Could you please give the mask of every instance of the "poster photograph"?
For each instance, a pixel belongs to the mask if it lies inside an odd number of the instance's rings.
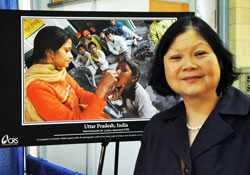
[[[136,13],[120,12],[71,12],[49,11],[9,11],[2,10],[0,17],[3,26],[0,30],[3,35],[3,58],[2,72],[4,88],[2,97],[0,131],[1,147],[64,144],[140,140],[145,125],[153,115],[172,106],[180,100],[173,97],[164,97],[156,94],[149,84],[150,69],[154,59],[155,50],[159,41],[165,30],[180,17],[186,15],[192,15],[192,13],[159,13],[153,12],[149,13],[143,12]],[[161,24],[161,28],[157,28],[157,24]]]

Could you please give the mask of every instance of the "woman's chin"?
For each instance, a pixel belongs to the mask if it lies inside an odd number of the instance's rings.
[[[68,68],[70,63],[68,63],[63,66],[60,68]]]

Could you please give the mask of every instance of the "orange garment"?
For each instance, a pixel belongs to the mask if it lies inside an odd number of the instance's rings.
[[[36,111],[39,115],[45,121],[54,121],[77,120],[83,120],[106,119],[110,119],[109,116],[102,112],[105,106],[106,106],[106,102],[101,98],[94,94],[90,92],[86,91],[78,85],[76,81],[67,73],[64,81],[51,82],[47,82],[39,80],[35,80],[29,84],[26,90],[27,96],[31,102]]]

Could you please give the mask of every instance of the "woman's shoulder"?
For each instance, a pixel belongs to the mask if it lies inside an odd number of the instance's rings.
[[[225,94],[227,94],[231,96],[235,96],[246,99],[246,100],[250,100],[250,96],[241,90],[235,87],[231,86],[232,87],[229,87]]]
[[[161,123],[168,120],[178,117],[178,115],[184,111],[185,111],[185,109],[183,101],[182,101],[177,104],[173,106],[168,109],[162,111],[156,114],[151,118],[150,122],[155,123]]]
[[[170,122],[172,118],[173,119],[177,117],[180,111],[180,110],[184,110],[182,108],[184,104],[181,102],[176,105],[166,110],[160,112],[154,115],[148,122],[145,127],[144,131],[150,135],[153,135],[154,132],[155,134],[161,132],[162,128],[165,128],[169,123],[170,125],[169,120]]]
[[[234,87],[229,87],[225,94],[222,97],[218,105],[219,109],[220,109],[220,113],[234,115],[238,114],[241,115],[245,115],[249,113],[250,109],[250,96],[246,94],[240,90]]]
[[[29,84],[27,87],[27,89],[30,89],[42,87],[43,85],[47,86],[47,82],[39,80],[35,80],[30,83]]]
[[[26,89],[26,91],[27,95],[39,92],[46,92],[53,93],[54,91],[55,83],[50,83],[45,81],[39,80],[35,80],[30,83],[29,84]]]

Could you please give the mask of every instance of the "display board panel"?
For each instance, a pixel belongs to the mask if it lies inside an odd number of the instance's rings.
[[[0,10],[0,19],[3,25],[0,29],[2,36],[2,45],[1,49],[3,63],[1,67],[2,77],[2,89],[0,132],[1,147],[63,144],[86,143],[96,142],[131,141],[138,140],[141,138],[144,127],[152,116],[148,111],[150,107],[155,113],[166,109],[177,103],[179,100],[172,97],[163,97],[155,93],[148,84],[149,72],[150,67],[154,58],[154,52],[157,45],[150,32],[151,24],[165,20],[166,24],[170,25],[180,17],[186,15],[193,15],[193,13],[173,13],[115,12],[79,12],[45,11],[26,11]],[[56,120],[48,120],[43,115],[50,112],[48,108],[44,108],[45,112],[37,108],[45,103],[43,98],[39,95],[35,96],[38,105],[31,102],[37,114],[43,120],[26,120],[26,114],[27,106],[25,102],[26,92],[25,81],[27,80],[25,76],[28,70],[26,63],[30,58],[34,50],[34,41],[39,31],[48,26],[56,26],[66,31],[71,35],[72,47],[71,51],[73,60],[67,68],[68,74],[75,79],[78,84],[87,91],[94,92],[102,78],[105,70],[99,70],[99,63],[95,62],[97,70],[94,73],[90,71],[89,67],[85,64],[78,65],[76,59],[79,54],[78,49],[79,44],[87,44],[85,47],[86,51],[93,55],[92,51],[88,49],[88,42],[86,37],[84,31],[88,30],[91,36],[97,38],[98,42],[104,42],[101,49],[108,64],[108,70],[120,71],[119,58],[114,61],[115,56],[107,43],[107,37],[101,41],[100,33],[108,30],[111,26],[110,20],[119,21],[123,27],[120,31],[114,34],[124,39],[127,46],[130,60],[138,66],[140,73],[131,89],[123,91],[118,100],[112,101],[108,101],[102,113],[106,116],[106,119],[101,118],[93,119],[72,119],[60,118],[66,114],[60,113],[55,116]],[[123,35],[128,30],[133,36],[127,38]],[[122,77],[118,77],[118,81],[122,81]],[[45,85],[52,86],[47,81]],[[68,107],[62,101],[62,105]],[[107,47],[105,51],[105,41]],[[58,112],[56,108],[53,112]],[[55,95],[55,98],[60,98]]]

